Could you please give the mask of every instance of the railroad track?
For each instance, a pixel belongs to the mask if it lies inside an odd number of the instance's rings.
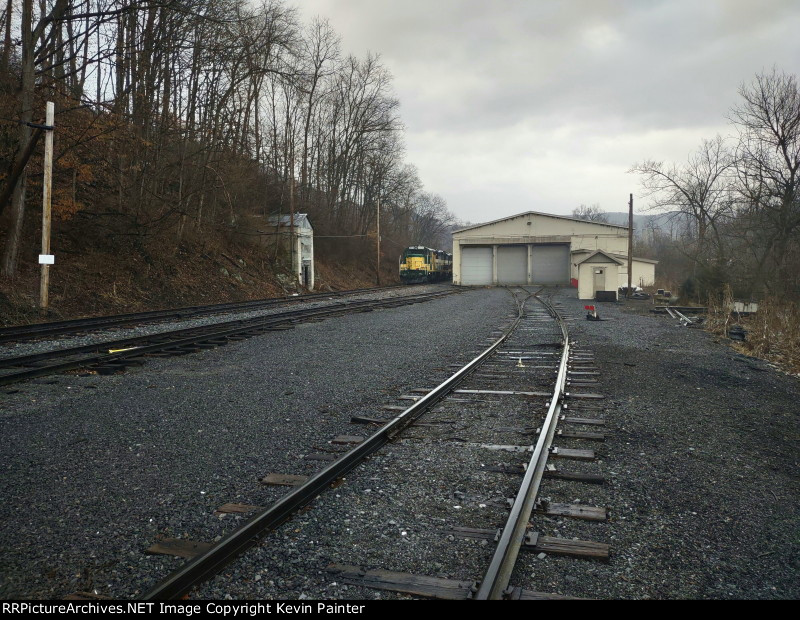
[[[41,339],[46,337],[69,334],[78,334],[103,329],[172,320],[184,320],[198,317],[225,313],[257,310],[274,306],[347,296],[363,293],[371,293],[399,288],[408,288],[408,285],[392,285],[384,287],[299,295],[292,297],[276,298],[217,304],[192,306],[170,309],[75,319],[35,324],[0,327],[0,343],[16,342]]]
[[[330,488],[340,484],[346,474],[390,444],[405,448],[418,430],[447,445],[456,439],[430,430],[437,425],[437,416],[450,416],[453,407],[463,410],[467,402],[472,410],[488,409],[489,426],[476,424],[471,442],[459,436],[457,441],[473,450],[509,456],[500,466],[491,466],[485,470],[505,478],[522,475],[522,481],[501,528],[451,526],[447,541],[469,538],[487,541],[478,551],[474,565],[483,565],[482,574],[459,580],[344,564],[331,564],[326,570],[344,584],[444,599],[528,599],[560,597],[512,583],[520,554],[530,552],[608,559],[608,545],[539,536],[532,528],[532,517],[537,514],[558,514],[562,516],[603,520],[604,509],[536,501],[543,478],[590,483],[602,482],[595,475],[558,470],[547,462],[554,457],[589,459],[589,451],[553,447],[554,437],[599,440],[603,434],[557,430],[557,424],[602,425],[602,420],[564,414],[573,402],[597,402],[603,396],[585,390],[596,382],[592,356],[571,344],[565,322],[553,304],[521,288],[515,292],[518,311],[505,330],[475,357],[434,388],[419,388],[397,398],[414,401],[410,406],[388,405],[385,409],[399,412],[389,419],[352,419],[352,423],[382,425],[367,437],[354,437],[341,443],[351,443],[355,446],[309,477],[285,475],[272,476],[295,487],[269,507],[226,505],[231,512],[253,513],[246,523],[212,544],[180,540],[159,541],[157,552],[193,558],[142,595],[142,600],[175,599],[189,594]],[[485,441],[510,433],[515,436],[538,436],[534,444],[504,445]],[[515,413],[508,418],[518,426],[510,429],[496,425],[506,420],[492,411],[507,408],[510,402],[524,413],[522,420]],[[530,452],[530,460],[524,465],[515,462],[516,454]],[[495,542],[495,549],[487,557],[488,541]],[[591,406],[583,411],[597,411]]]
[[[129,367],[143,364],[148,357],[166,357],[193,353],[274,330],[291,329],[295,324],[356,312],[365,312],[427,301],[454,293],[455,289],[376,300],[360,300],[346,301],[321,307],[299,309],[245,319],[239,319],[206,325],[72,347],[0,359],[0,386],[67,371],[83,369],[104,374],[111,374]]]

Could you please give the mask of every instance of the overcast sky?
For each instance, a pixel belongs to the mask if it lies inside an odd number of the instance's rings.
[[[756,73],[776,67],[800,75],[800,0],[299,0],[303,23],[318,15],[327,19],[342,38],[343,51],[362,57],[369,51],[378,53],[392,74],[406,132],[407,161],[416,165],[426,189],[444,196],[451,211],[464,221],[482,222],[529,210],[565,214],[581,204],[598,204],[606,211],[626,211],[629,192],[639,213],[644,205],[637,176],[626,173],[633,163],[646,159],[683,161],[704,139],[733,133],[725,118],[743,82],[750,82]]]

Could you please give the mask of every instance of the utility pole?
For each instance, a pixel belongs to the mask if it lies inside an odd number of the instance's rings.
[[[633,233],[633,196],[631,192],[629,199],[629,223],[628,242],[629,246],[628,251],[628,283],[626,291],[626,298],[630,297],[632,284],[632,255]]]
[[[381,240],[380,233],[380,197],[378,197],[377,202],[377,208],[376,219],[377,223],[376,240],[377,251],[376,270],[376,286],[381,287],[380,274],[380,244]]]
[[[289,179],[290,183],[289,191],[290,213],[290,267],[295,277],[299,278],[298,272],[296,271],[295,260],[295,241],[294,208],[294,178],[293,174],[294,160],[294,154],[292,149],[292,153],[290,161]]]
[[[41,254],[38,259],[41,265],[40,290],[40,316],[46,316],[48,312],[49,298],[49,266],[54,263],[54,258],[50,253],[51,207],[52,172],[53,158],[54,102],[46,102],[46,115],[43,192],[42,237]]]

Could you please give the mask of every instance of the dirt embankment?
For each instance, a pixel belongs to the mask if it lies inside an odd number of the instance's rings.
[[[89,250],[81,252],[56,251],[56,264],[50,268],[50,310],[46,320],[54,320],[186,306],[275,297],[304,291],[292,279],[287,265],[267,252],[249,245],[219,244],[215,246],[185,242],[167,252],[151,246],[127,244],[116,251]],[[0,277],[0,325],[31,323],[43,320],[38,313],[40,267],[31,260],[23,260],[17,276],[13,279]],[[317,257],[315,290],[321,291],[371,287],[375,284],[373,265],[361,267]],[[397,275],[384,269],[382,284],[397,282]]]

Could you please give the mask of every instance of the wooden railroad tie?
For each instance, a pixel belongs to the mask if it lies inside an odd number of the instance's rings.
[[[595,441],[605,441],[605,434],[601,433],[574,431],[562,430],[557,430],[555,436],[563,438],[579,439]],[[527,432],[524,434],[534,434],[539,435],[541,432],[541,428],[537,428],[532,432]],[[564,458],[570,458],[569,456]]]
[[[590,418],[572,417],[562,416],[561,421],[572,424],[579,424],[599,426],[605,426],[605,420],[597,418]]]
[[[304,484],[310,476],[273,473],[270,473],[259,479],[260,483],[265,485],[286,486],[298,486]]]
[[[580,482],[600,485],[605,484],[605,478],[601,475],[578,472],[568,472],[553,468],[554,469],[546,469],[543,473],[543,478],[547,479],[567,481]]]
[[[563,395],[567,399],[583,399],[600,400],[605,399],[605,395],[594,393],[581,393],[567,392]]]
[[[598,441],[605,441],[606,435],[602,433],[587,432],[563,430],[556,430],[556,436],[564,438],[579,439]],[[523,427],[500,426],[493,429],[499,432],[518,433],[524,435],[539,435],[541,432],[541,428]]]
[[[193,541],[185,539],[164,538],[147,549],[144,553],[151,554],[169,555],[191,559],[208,551],[213,545],[212,543]]]
[[[511,391],[497,390],[485,390],[463,389],[457,389],[452,392],[459,394],[493,395],[525,396],[528,397],[542,397],[547,398],[552,396],[552,393],[548,392]]]
[[[542,514],[546,516],[552,516],[567,517],[581,520],[596,521],[607,521],[607,510],[603,507],[590,506],[579,504],[554,503],[543,500],[539,500],[534,507],[534,512],[538,514]]]
[[[359,444],[363,442],[365,438],[360,436],[344,435],[340,435],[331,440],[330,444],[337,444],[341,445],[352,444]]]
[[[388,419],[384,418],[373,418],[362,416],[351,416],[350,422],[354,424],[367,424],[382,425],[389,421]]]
[[[543,478],[548,479],[579,482],[601,485],[605,483],[605,477],[598,475],[579,472],[567,472],[559,470],[548,464],[548,468],[543,472]],[[501,473],[511,475],[524,475],[526,468],[524,465],[500,465],[498,466],[485,466],[481,469],[487,471]]]
[[[595,559],[608,562],[610,555],[610,546],[606,544],[592,541],[583,541],[543,536],[536,532],[527,533],[522,549],[539,553],[588,559]]]
[[[377,569],[368,570],[357,566],[336,564],[331,564],[325,569],[334,575],[337,580],[347,584],[381,590],[397,592],[423,597],[444,600],[468,600],[477,590],[477,583],[473,581],[463,581]],[[542,593],[518,589],[514,589],[510,598],[517,598],[521,600],[549,600],[570,598],[556,594]]]
[[[593,461],[595,458],[595,453],[593,450],[575,449],[552,447],[550,450],[550,456],[554,458],[569,459],[583,461]]]
[[[217,516],[228,514],[245,514],[263,509],[259,506],[237,503],[226,503],[216,509],[213,514]]]
[[[604,543],[575,540],[563,538],[542,536],[537,532],[529,532],[526,536],[521,549],[532,552],[586,559],[595,559],[607,561],[610,555],[610,546]],[[494,542],[499,541],[500,530],[462,527],[453,527],[446,531],[451,535],[456,537],[482,539]]]

